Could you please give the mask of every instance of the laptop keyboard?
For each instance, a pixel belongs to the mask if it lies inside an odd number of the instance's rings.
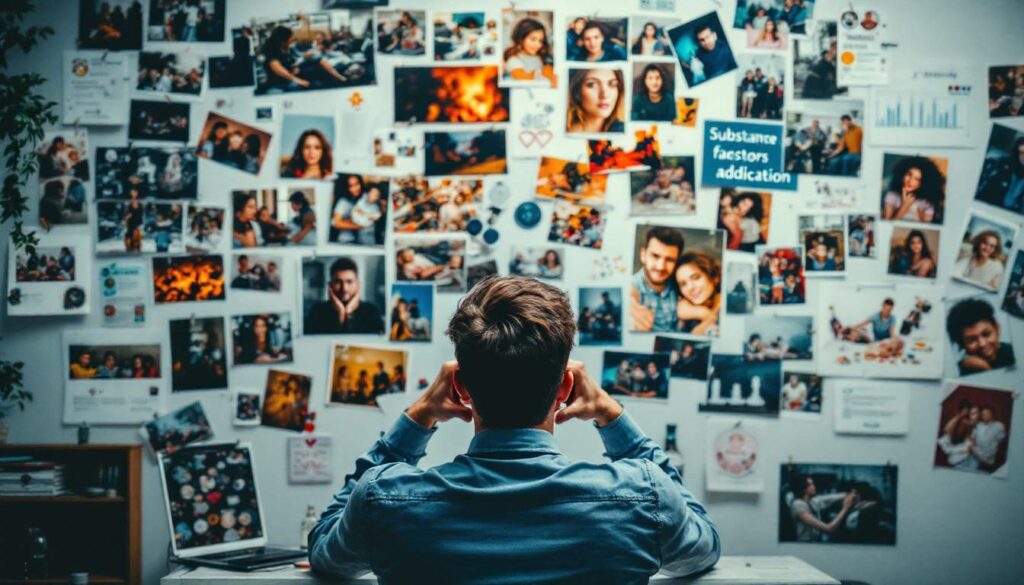
[[[205,555],[202,558],[209,560],[241,560],[251,558],[257,558],[261,560],[270,560],[280,558],[288,558],[297,556],[297,552],[293,550],[272,548],[257,548],[243,549],[235,551]]]

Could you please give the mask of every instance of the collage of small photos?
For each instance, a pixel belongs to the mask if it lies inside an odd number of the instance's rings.
[[[625,403],[665,404],[682,381],[703,390],[698,412],[712,414],[705,459],[708,490],[757,492],[778,477],[779,541],[895,545],[898,466],[767,461],[756,455],[771,435],[769,419],[833,420],[835,434],[907,435],[911,382],[930,381],[941,413],[934,429],[934,466],[1004,477],[1016,388],[989,386],[987,373],[1017,369],[1011,327],[1024,321],[1024,125],[1024,65],[991,65],[985,87],[971,86],[966,72],[916,86],[887,71],[885,10],[817,11],[814,0],[727,0],[716,10],[682,19],[682,6],[595,15],[511,6],[454,11],[401,8],[401,2],[322,0],[322,9],[247,20],[225,15],[225,0],[80,0],[79,50],[65,52],[64,102],[99,103],[92,117],[67,118],[38,144],[40,246],[10,254],[7,305],[9,315],[66,315],[100,307],[103,329],[64,331],[65,424],[139,424],[151,450],[165,453],[214,436],[200,393],[191,405],[167,412],[168,393],[219,390],[231,393],[235,424],[314,433],[317,411],[338,405],[373,409],[385,395],[415,391],[433,372],[410,372],[410,354],[444,345],[445,311],[482,277],[511,274],[541,279],[564,289],[577,310],[578,345],[600,352],[600,386]],[[988,92],[987,145],[973,194],[947,192],[951,153],[973,127],[980,137],[985,88]],[[132,80],[122,103],[103,102],[92,93],[108,75]],[[124,126],[123,142],[89,148],[88,126]],[[853,57],[844,46],[849,35],[875,39],[878,59]],[[237,388],[231,380],[236,370],[264,367],[264,388]],[[312,372],[294,366],[311,347],[327,356],[328,370]],[[733,115],[712,121],[701,109],[725,98]],[[200,190],[199,173],[217,175],[215,191]],[[188,318],[161,310],[181,303],[196,307]],[[865,157],[882,160],[878,175],[861,171]],[[838,518],[831,532],[806,518]],[[880,277],[870,282],[852,277],[874,267]],[[947,213],[947,197],[972,201]],[[755,177],[785,176],[785,188]]]

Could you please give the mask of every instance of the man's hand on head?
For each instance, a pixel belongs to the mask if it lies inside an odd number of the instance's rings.
[[[472,420],[472,410],[456,400],[453,378],[457,369],[457,361],[448,361],[442,365],[440,371],[434,381],[406,411],[407,415],[415,422],[426,428],[431,428],[438,422],[443,422],[454,418],[458,418],[468,422]]]
[[[599,426],[603,426],[617,419],[624,412],[621,404],[609,396],[590,375],[581,361],[569,360],[566,370],[573,375],[574,381],[572,390],[564,408],[558,411],[556,415],[556,422],[560,424],[574,418],[582,420],[595,420]]]

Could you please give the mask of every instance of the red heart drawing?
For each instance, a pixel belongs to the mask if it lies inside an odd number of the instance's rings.
[[[528,148],[537,140],[536,133],[531,131],[525,130],[519,133],[518,137],[520,141],[524,147]]]
[[[542,130],[536,133],[536,137],[538,145],[541,148],[545,147],[547,143],[551,141],[553,137],[553,133],[548,130]]]
[[[308,438],[306,439],[305,440],[306,445],[311,448],[316,444],[317,440],[316,438]]]

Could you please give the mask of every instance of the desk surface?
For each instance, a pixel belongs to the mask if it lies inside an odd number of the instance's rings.
[[[777,557],[761,556],[726,556],[721,558],[716,567],[707,573],[695,578],[674,579],[658,574],[651,579],[651,584],[731,585],[840,585],[838,581],[796,557],[788,556]],[[180,568],[161,579],[161,585],[235,585],[241,582],[264,584],[279,583],[290,585],[321,585],[332,581],[315,577],[309,570],[286,568],[248,573],[232,572],[208,568]],[[373,575],[349,582],[361,585],[369,585],[377,582]]]

